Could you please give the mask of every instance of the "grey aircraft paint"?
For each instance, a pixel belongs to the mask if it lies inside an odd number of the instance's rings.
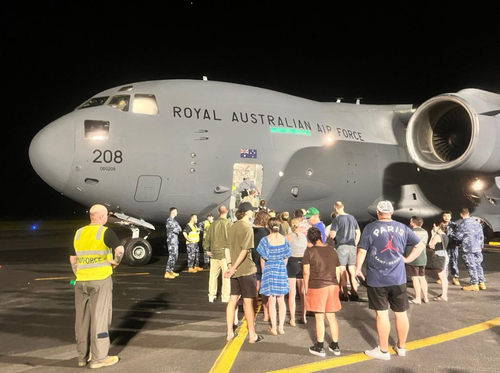
[[[180,220],[185,220],[192,212],[204,217],[209,212],[216,213],[217,206],[234,204],[235,165],[240,165],[238,171],[252,169],[262,177],[261,193],[269,206],[280,212],[316,206],[327,222],[335,200],[341,200],[349,211],[362,223],[374,218],[376,202],[387,198],[395,203],[395,219],[406,219],[414,215],[435,219],[444,208],[456,212],[466,206],[493,231],[500,231],[500,152],[497,144],[500,140],[500,95],[478,90],[468,90],[432,98],[414,112],[411,105],[370,105],[339,103],[321,103],[263,89],[234,84],[206,81],[173,80],[136,83],[107,90],[95,96],[72,112],[48,125],[35,136],[30,147],[30,160],[35,170],[44,181],[66,196],[86,206],[102,202],[111,211],[117,211],[146,222],[164,222],[172,205],[178,208]]]

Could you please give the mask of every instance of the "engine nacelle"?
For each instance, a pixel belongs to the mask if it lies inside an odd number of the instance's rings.
[[[488,173],[498,173],[500,169],[500,95],[475,89],[466,89],[454,94],[445,94],[434,97],[422,104],[411,117],[407,129],[406,139],[409,153],[414,162],[420,167],[430,170],[449,170],[474,171]]]

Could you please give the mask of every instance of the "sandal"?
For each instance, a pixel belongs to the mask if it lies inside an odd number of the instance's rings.
[[[440,301],[447,302],[447,299],[445,299],[441,296],[443,295],[439,295],[435,297],[434,296],[433,301]]]
[[[232,338],[231,336],[230,338],[227,334],[226,336],[226,340],[228,341],[231,341],[235,338],[237,337],[237,332],[233,332]]]
[[[285,333],[284,329],[280,329],[282,330],[278,329],[278,334],[282,335],[286,334]]]
[[[273,328],[268,328],[268,329],[267,331],[271,334],[276,336],[277,335],[278,335],[277,331],[272,329]]]
[[[265,338],[261,335],[257,335],[257,337],[253,342],[249,341],[249,343],[257,343],[263,340]]]
[[[295,327],[296,325],[295,320],[290,320],[289,323],[290,326]]]
[[[418,302],[413,299],[409,300],[409,303],[419,305],[421,305],[421,302]]]

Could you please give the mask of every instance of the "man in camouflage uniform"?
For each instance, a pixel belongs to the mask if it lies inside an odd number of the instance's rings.
[[[452,236],[455,240],[461,244],[462,258],[467,268],[470,279],[470,285],[462,287],[462,290],[469,291],[477,291],[486,289],[483,269],[481,265],[483,260],[482,249],[484,246],[484,239],[483,230],[481,224],[474,219],[470,218],[469,211],[466,207],[459,212],[463,220],[457,227]]]
[[[457,227],[457,224],[451,220],[451,211],[442,211],[442,220],[446,225],[447,231],[447,235],[449,238],[449,243],[447,249],[446,248],[449,258],[449,268],[446,268],[447,272],[451,275],[453,284],[460,287],[459,277],[458,256],[458,246],[454,238],[453,239],[453,234]],[[440,280],[437,281],[440,283]]]
[[[178,234],[183,230],[179,224],[175,219],[177,215],[177,209],[174,207],[170,207],[170,215],[166,222],[166,231],[168,252],[169,256],[167,261],[166,270],[164,277],[168,279],[173,279],[180,274],[173,272],[174,267],[176,262],[178,258],[178,247],[179,243]]]

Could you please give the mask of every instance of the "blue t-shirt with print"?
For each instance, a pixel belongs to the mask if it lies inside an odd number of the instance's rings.
[[[416,246],[421,240],[410,228],[405,225],[395,221],[382,221],[378,220],[367,225],[364,229],[358,246],[367,251],[366,258],[367,269],[366,280],[368,285],[372,287],[383,287],[400,285],[406,283],[406,275],[403,257],[404,251],[406,246]]]

